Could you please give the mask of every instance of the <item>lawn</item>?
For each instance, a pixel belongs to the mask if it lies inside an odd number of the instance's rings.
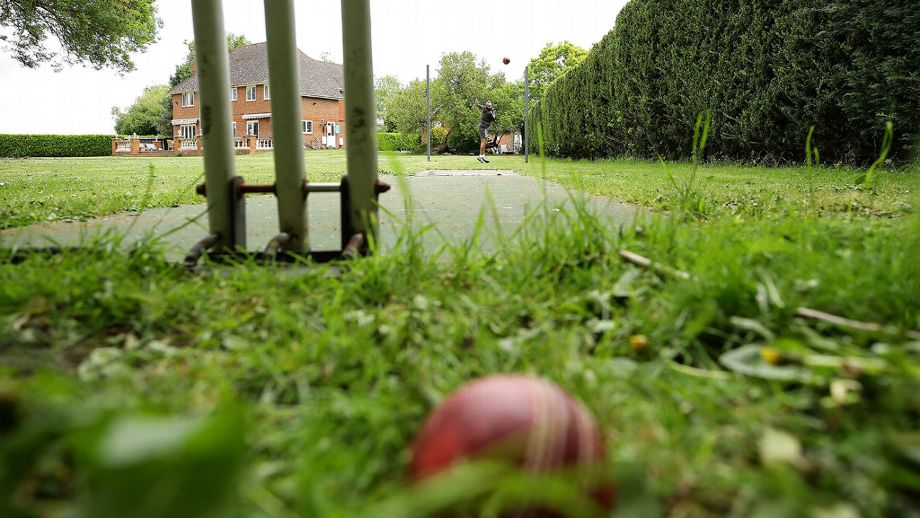
[[[194,185],[203,180],[203,163],[200,157],[151,158],[104,157],[61,159],[0,159],[0,229],[21,226],[41,221],[80,220],[121,211],[204,202],[194,191]],[[823,214],[834,215],[897,217],[911,212],[919,176],[904,168],[879,174],[870,197],[859,180],[863,172],[844,167],[825,167],[808,170],[802,167],[773,168],[714,164],[702,166],[695,186],[719,210],[742,216],[774,216],[784,214],[786,210],[814,206]],[[687,179],[693,167],[689,164],[661,164],[651,161],[616,160],[586,161],[548,160],[542,163],[535,156],[528,165],[518,156],[495,156],[491,164],[481,164],[470,156],[434,156],[429,164],[425,156],[394,154],[380,156],[380,171],[394,174],[414,174],[427,169],[505,169],[535,176],[543,176],[568,187],[652,208],[668,210],[672,209],[674,188],[668,174],[680,179]],[[308,178],[314,181],[335,181],[346,171],[344,151],[307,151],[306,158]],[[253,183],[271,183],[274,175],[272,153],[237,157],[237,173]],[[809,197],[809,180],[814,190],[814,198]]]
[[[861,185],[857,170],[702,166],[682,199],[693,165],[627,161],[578,162],[501,157],[491,166],[546,176],[565,185],[658,209],[638,226],[615,231],[580,211],[548,216],[538,208],[527,227],[492,253],[460,244],[436,256],[418,245],[424,229],[405,228],[399,250],[332,270],[326,267],[275,269],[247,265],[193,274],[166,262],[154,246],[125,251],[109,247],[0,265],[0,516],[40,515],[77,509],[90,516],[118,516],[147,509],[147,516],[194,516],[205,510],[236,516],[425,516],[445,509],[498,508],[522,493],[574,512],[592,505],[564,480],[532,479],[478,465],[424,489],[408,486],[404,476],[413,436],[436,404],[464,382],[490,373],[531,373],[549,378],[579,397],[595,415],[606,439],[609,471],[618,483],[619,516],[917,516],[920,487],[920,342],[908,335],[920,328],[920,222],[915,214],[917,172],[883,171],[872,186]],[[141,207],[190,202],[202,162],[194,159],[105,159],[0,161],[3,226]],[[341,152],[306,154],[311,178],[330,181],[344,170]],[[881,325],[866,329],[800,318],[801,306]],[[424,156],[381,157],[381,169],[406,175],[429,167]],[[270,181],[271,158],[240,157],[238,171],[252,181]],[[625,248],[667,266],[658,272],[626,264],[617,253]],[[483,168],[470,157],[435,157],[432,168]],[[26,200],[41,196],[47,204],[24,207]],[[689,272],[689,280],[667,272]]]

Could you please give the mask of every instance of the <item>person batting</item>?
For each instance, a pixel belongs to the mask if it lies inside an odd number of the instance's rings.
[[[491,125],[496,119],[495,112],[491,101],[487,101],[484,105],[480,104],[477,99],[474,103],[482,112],[479,128],[480,144],[480,154],[476,159],[483,163],[489,163],[490,161],[486,158],[485,153],[488,137],[488,130]]]

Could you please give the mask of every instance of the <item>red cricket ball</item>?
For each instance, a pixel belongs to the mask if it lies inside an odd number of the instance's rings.
[[[505,65],[508,65],[510,63],[510,59],[508,57],[504,57],[503,60],[502,60]]]
[[[595,421],[583,405],[553,383],[539,378],[514,375],[499,375],[476,380],[460,388],[430,415],[414,442],[409,470],[410,479],[417,481],[445,470],[461,459],[481,459],[506,460],[529,470],[543,472],[565,467],[596,465],[606,458],[602,438]],[[597,502],[606,508],[613,508],[614,490],[610,485],[590,491]]]

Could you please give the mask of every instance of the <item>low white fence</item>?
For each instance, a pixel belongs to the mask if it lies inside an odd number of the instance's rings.
[[[131,153],[131,139],[126,139],[124,140],[120,140],[116,141],[116,146],[115,153]]]
[[[271,139],[257,139],[257,144],[256,148],[259,149],[273,149],[273,140]]]

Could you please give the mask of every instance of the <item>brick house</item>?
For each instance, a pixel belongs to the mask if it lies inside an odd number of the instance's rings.
[[[229,68],[233,122],[231,126],[237,150],[253,149],[266,150],[272,149],[272,128],[267,43],[258,43],[239,47],[229,54]],[[300,90],[302,103],[302,130],[305,147],[316,149],[325,147],[336,148],[344,146],[345,138],[343,65],[316,60],[299,51]],[[169,91],[173,105],[173,133],[178,151],[201,151],[201,129],[199,116],[198,77],[194,74]]]

